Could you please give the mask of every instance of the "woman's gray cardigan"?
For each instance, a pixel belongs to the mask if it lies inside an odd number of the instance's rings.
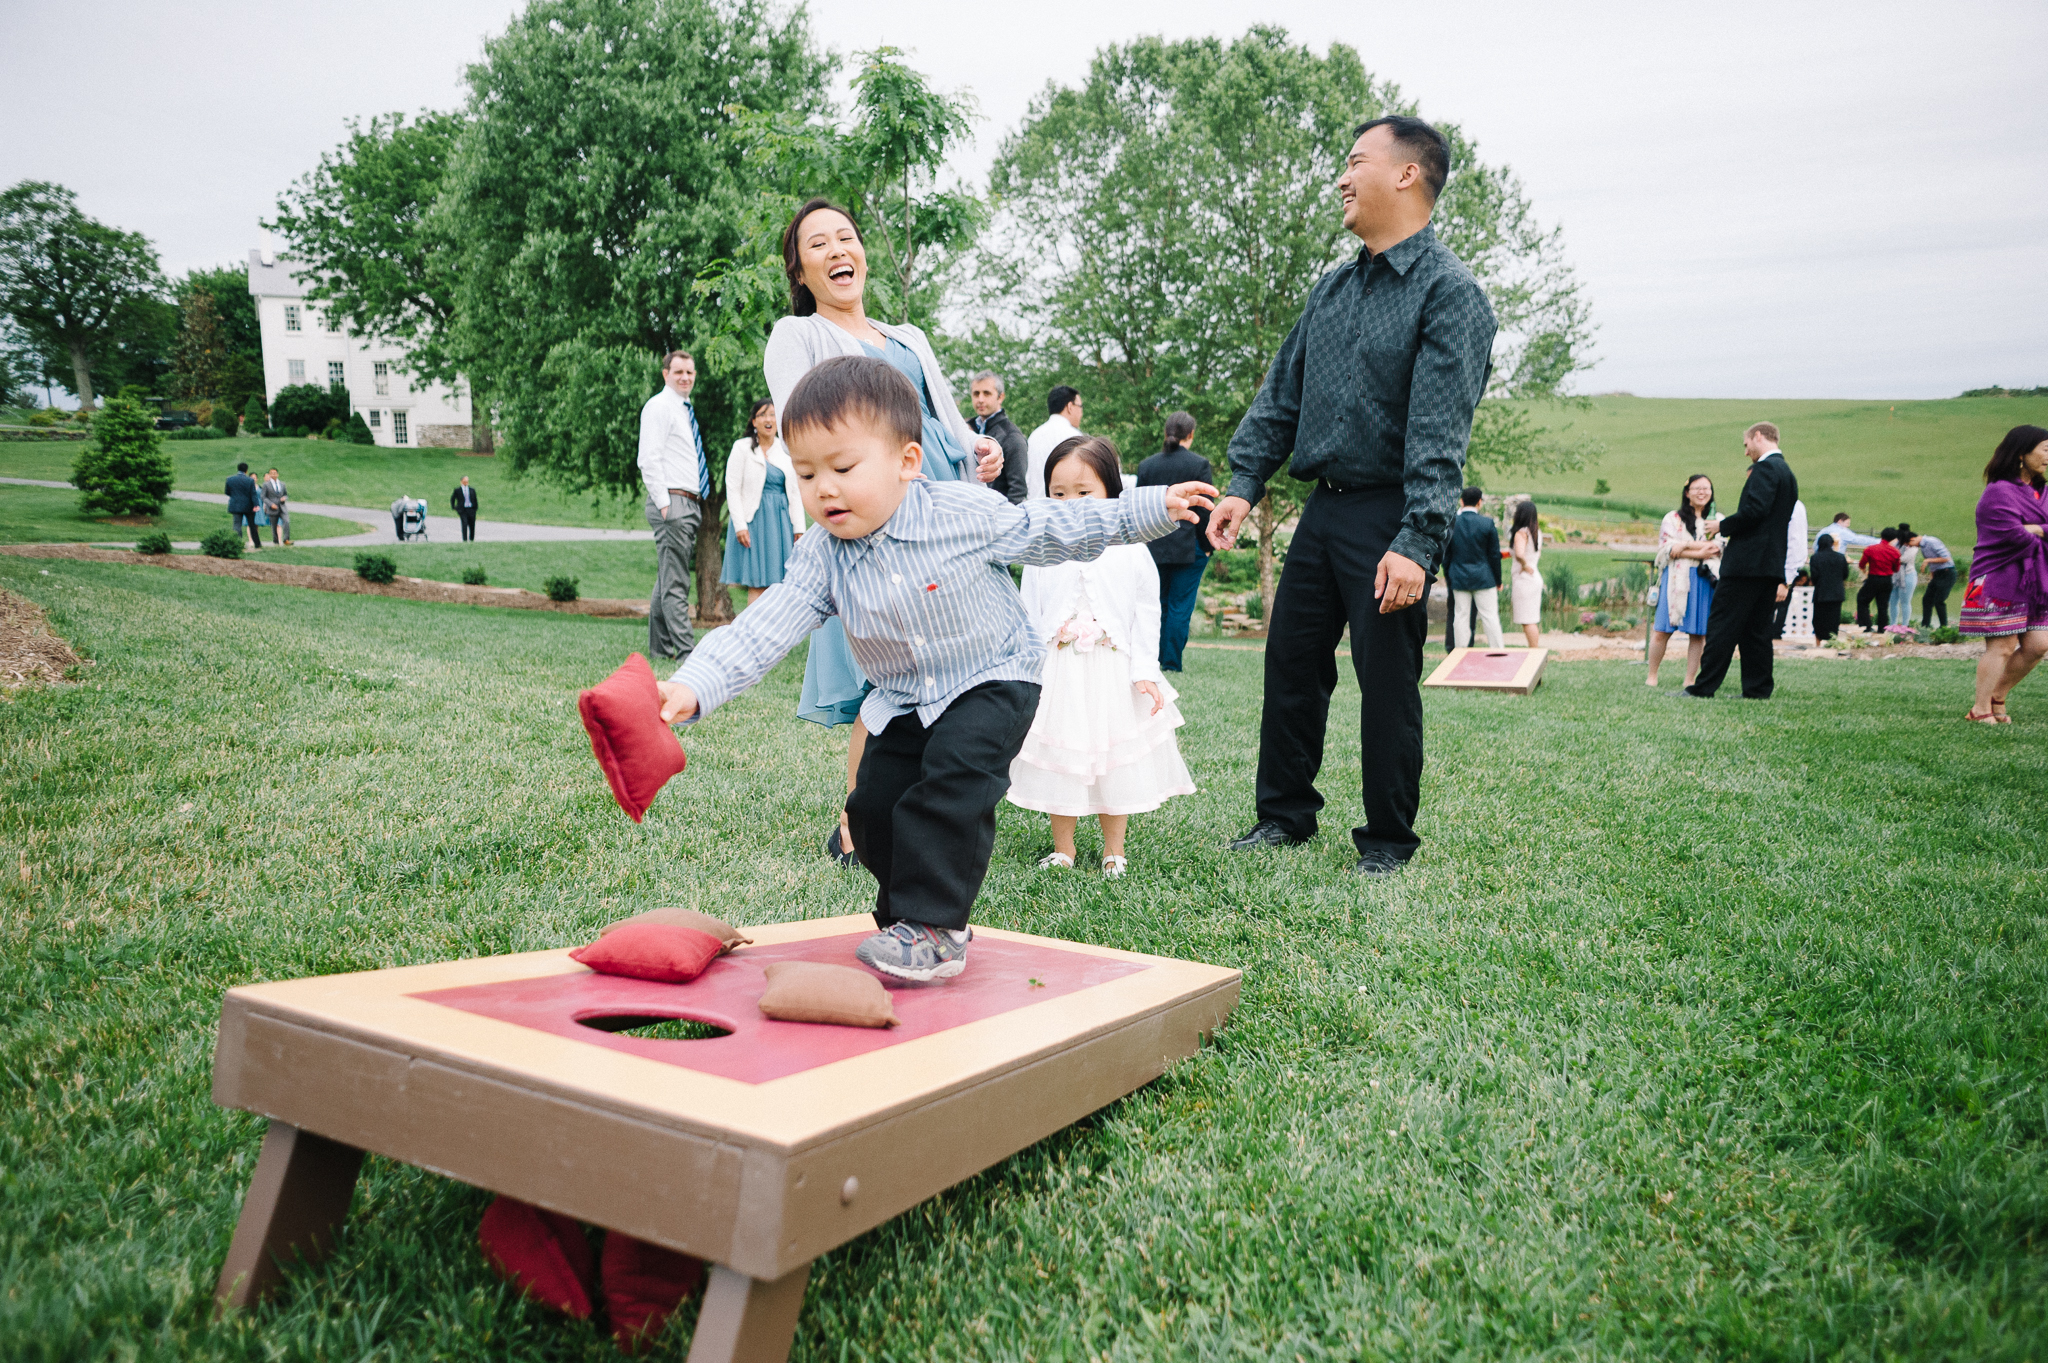
[[[820,315],[785,316],[775,324],[764,352],[764,373],[779,420],[797,383],[811,368],[826,359],[840,355],[867,355],[859,339]],[[949,385],[923,331],[913,324],[890,325],[870,319],[869,324],[882,335],[901,341],[919,358],[924,374],[926,387],[936,414],[953,435],[964,457],[957,462],[961,479],[977,481],[977,462],[973,454],[978,437],[960,414]]]

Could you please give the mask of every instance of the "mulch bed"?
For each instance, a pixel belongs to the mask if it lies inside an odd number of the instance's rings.
[[[0,589],[0,690],[10,690],[27,685],[60,682],[70,670],[82,662],[67,643],[50,632],[43,609],[22,597]]]
[[[150,555],[78,545],[0,545],[0,552],[20,557],[131,564],[326,591],[468,605],[526,609],[602,617],[645,617],[648,607],[643,601],[584,599],[561,604],[526,589],[477,586],[401,577],[388,584],[369,583],[349,569],[222,559],[201,555]]]

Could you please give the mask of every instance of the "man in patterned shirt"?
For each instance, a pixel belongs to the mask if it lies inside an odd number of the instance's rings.
[[[840,616],[856,660],[874,684],[860,710],[870,734],[847,811],[862,862],[878,880],[875,934],[857,947],[858,960],[883,973],[912,981],[950,978],[964,969],[970,911],[993,851],[995,806],[1009,787],[1009,769],[1035,716],[1044,648],[1005,566],[1096,559],[1107,546],[1158,539],[1211,504],[1217,490],[1203,482],[1133,490],[1120,499],[1031,499],[1018,506],[977,483],[923,480],[921,403],[907,380],[885,360],[846,355],[823,361],[804,376],[779,415],[806,512],[829,533],[800,539],[783,577],[731,625],[714,632],[661,688],[664,720],[691,723],[748,688],[830,616]]]
[[[1321,277],[1227,450],[1233,478],[1209,525],[1212,544],[1227,549],[1268,481],[1291,456],[1293,476],[1316,481],[1289,548],[1269,625],[1254,827],[1231,845],[1234,851],[1302,842],[1315,835],[1322,798],[1315,789],[1336,673],[1334,649],[1347,626],[1361,697],[1362,796],[1367,822],[1353,831],[1360,875],[1390,875],[1415,854],[1423,752],[1420,682],[1428,590],[1458,501],[1473,413],[1486,387],[1496,320],[1484,292],[1467,268],[1436,237],[1428,222],[1449,170],[1448,146],[1439,131],[1419,119],[1388,116],[1361,125],[1337,185],[1346,228],[1365,243],[1356,258]]]

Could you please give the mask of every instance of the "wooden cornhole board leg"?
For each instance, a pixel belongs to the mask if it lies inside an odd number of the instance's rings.
[[[765,1283],[722,1265],[710,1265],[705,1294],[688,1355],[688,1363],[786,1363],[805,1295],[811,1265],[806,1264],[778,1280]]]
[[[280,1262],[296,1257],[309,1262],[324,1256],[348,1210],[365,1152],[273,1119],[269,1124],[259,1159],[216,1290],[217,1310],[242,1308],[266,1296],[283,1278]]]

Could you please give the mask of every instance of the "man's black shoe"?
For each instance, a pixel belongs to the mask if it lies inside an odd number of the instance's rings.
[[[1228,846],[1231,851],[1255,850],[1262,847],[1294,845],[1308,840],[1290,835],[1278,822],[1266,820],[1257,823],[1248,832],[1231,842]]]
[[[1354,868],[1354,874],[1365,877],[1380,878],[1392,876],[1402,869],[1404,863],[1392,855],[1383,851],[1372,851],[1361,854]]]
[[[1711,699],[1711,697],[1701,695],[1687,688],[1681,688],[1674,692],[1666,693],[1674,699],[1684,701],[1703,701]]]

